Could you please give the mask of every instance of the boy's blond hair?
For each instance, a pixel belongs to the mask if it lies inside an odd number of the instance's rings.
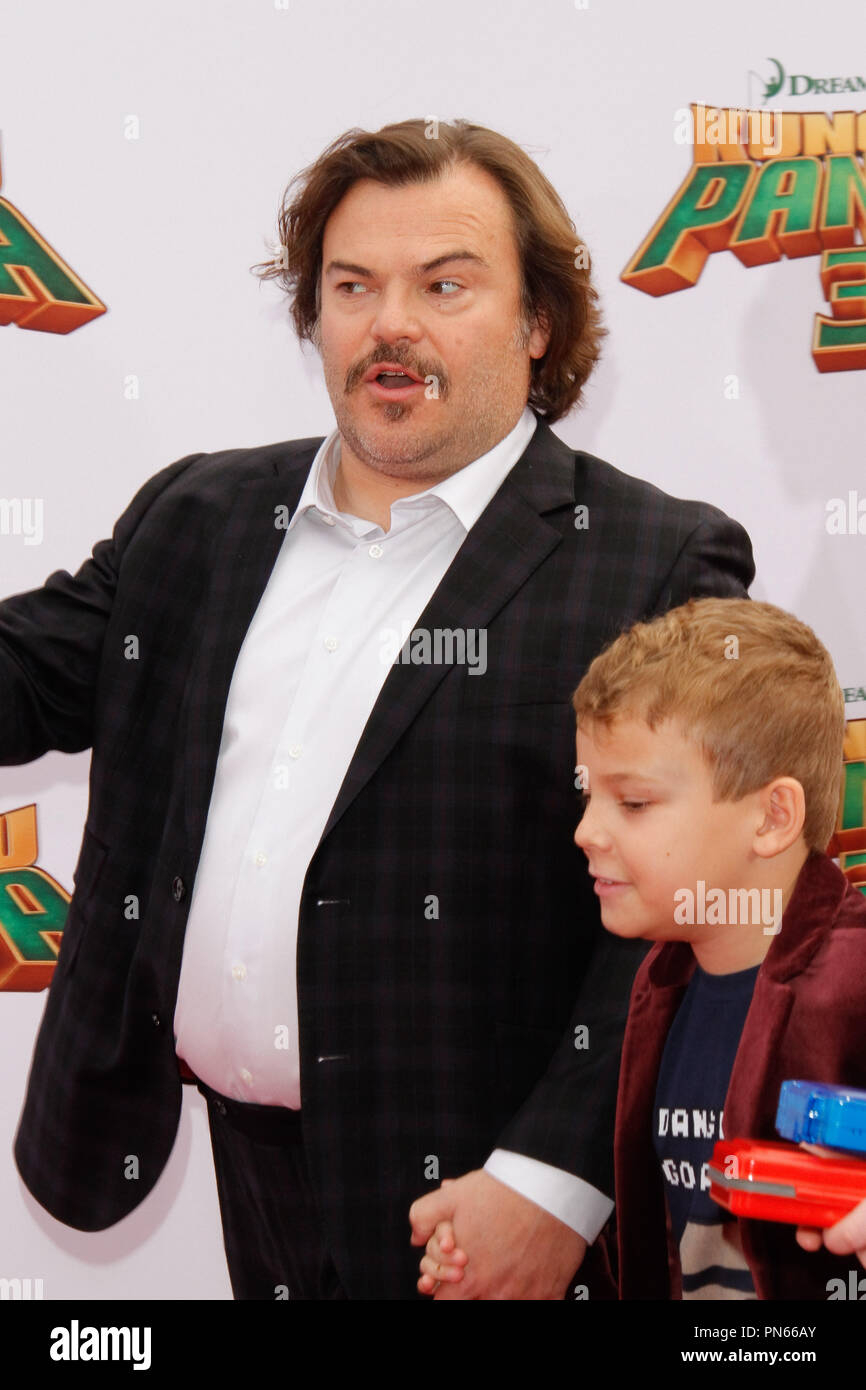
[[[714,799],[736,801],[780,776],[792,776],[804,787],[806,810],[803,838],[810,849],[825,850],[836,826],[840,794],[845,723],[844,700],[829,653],[809,627],[785,611],[767,603],[742,599],[695,599],[648,622],[637,623],[614,640],[591,664],[572,698],[578,724],[591,721],[608,727],[618,718],[638,718],[652,728],[672,718],[704,754],[713,773]]]

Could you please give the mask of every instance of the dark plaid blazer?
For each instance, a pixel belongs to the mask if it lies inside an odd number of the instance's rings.
[[[419,1253],[409,1246],[408,1206],[439,1179],[479,1167],[495,1145],[523,1152],[612,1191],[612,1140],[618,1066],[629,989],[644,947],[605,935],[574,831],[577,815],[572,691],[593,655],[625,625],[696,595],[743,596],[755,572],[744,529],[712,507],[671,497],[562,442],[541,421],[528,447],[463,543],[417,627],[487,629],[487,673],[470,676],[467,666],[394,664],[374,707],[307,873],[300,912],[298,962],[303,1128],[327,1240],[344,1288],[352,1298],[413,1298]],[[75,576],[57,570],[41,588],[0,603],[0,763],[24,763],[51,749],[92,752],[89,805],[66,930],[36,1043],[14,1151],[19,1170],[33,1196],[57,1218],[81,1230],[100,1230],[125,1217],[154,1187],[174,1144],[182,1096],[172,1028],[185,926],[204,832],[229,685],[237,655],[286,532],[274,523],[282,507],[294,511],[320,439],[182,458],[150,479]]]

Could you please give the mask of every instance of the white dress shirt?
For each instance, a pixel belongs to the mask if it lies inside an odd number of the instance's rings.
[[[395,657],[394,633],[411,632],[472,527],[528,445],[537,421],[527,406],[513,430],[490,451],[431,488],[391,503],[391,529],[337,510],[333,492],[341,439],[336,429],[319,448],[267,584],[239,652],[230,687],[202,849],[187,922],[174,1023],[177,1052],[201,1080],[223,1095],[251,1102],[297,1108],[301,1105],[295,951],[304,878],[358,743]],[[528,1157],[496,1150],[485,1167],[592,1241],[608,1218],[613,1202],[581,1179]]]

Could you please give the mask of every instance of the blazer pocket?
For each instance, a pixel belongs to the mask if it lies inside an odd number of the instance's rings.
[[[58,959],[58,969],[67,976],[72,972],[82,937],[86,928],[94,894],[100,878],[108,850],[106,845],[85,828],[79,856],[73,875],[74,889],[62,935]]]
[[[569,704],[579,679],[578,674],[564,666],[524,668],[511,672],[490,669],[481,674],[465,674],[462,704],[464,708],[486,708],[532,704]]]

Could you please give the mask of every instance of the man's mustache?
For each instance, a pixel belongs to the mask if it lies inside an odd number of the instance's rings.
[[[346,376],[345,390],[347,394],[356,388],[363,380],[370,368],[380,363],[386,363],[405,368],[426,382],[435,381],[438,396],[443,397],[447,392],[449,383],[447,375],[440,363],[431,364],[408,357],[405,353],[387,351],[383,348],[362,362],[349,369]]]

